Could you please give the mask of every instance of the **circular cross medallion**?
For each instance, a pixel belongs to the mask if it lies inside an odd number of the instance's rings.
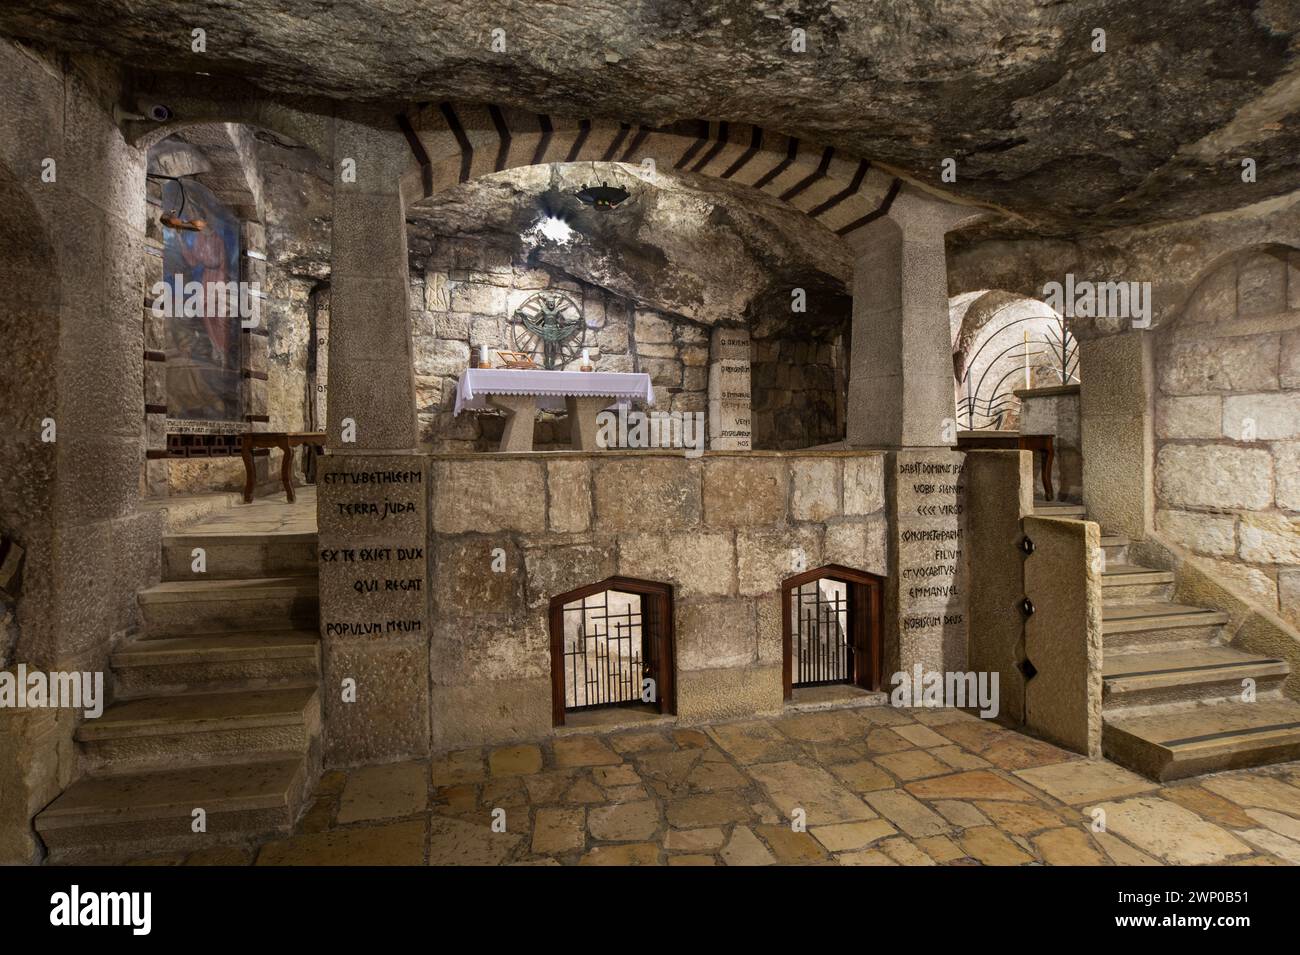
[[[581,309],[570,297],[560,292],[541,291],[528,298],[514,313],[511,319],[512,342],[516,351],[542,356],[542,366],[547,369],[559,368],[580,357],[585,330]]]

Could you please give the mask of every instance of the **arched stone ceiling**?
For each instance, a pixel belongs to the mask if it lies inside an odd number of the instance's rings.
[[[871,3],[842,0],[717,0],[707,5],[641,0],[513,3],[457,0],[432,5],[418,0],[277,0],[276,4],[231,0],[215,8],[205,0],[135,0],[129,5],[86,0],[9,0],[0,11],[0,32],[35,42],[117,56],[138,69],[207,74],[216,93],[223,77],[242,77],[289,100],[307,96],[391,104],[450,101],[502,104],[539,115],[593,117],[653,127],[698,120],[752,125],[850,155],[938,187],[941,160],[955,158],[959,177],[949,190],[1015,214],[990,233],[1071,235],[1237,207],[1300,188],[1300,6],[1292,0],[877,0]],[[196,26],[207,30],[207,52],[192,53],[189,37]],[[1257,161],[1258,182],[1241,182],[1241,158]],[[1106,30],[1106,53],[1093,52],[1093,30]],[[806,53],[790,49],[795,29],[806,31]]]

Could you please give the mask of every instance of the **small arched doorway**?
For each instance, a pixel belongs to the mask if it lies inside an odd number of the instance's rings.
[[[611,577],[550,599],[551,668],[553,725],[564,725],[567,713],[619,706],[668,713],[675,712],[675,696],[672,586],[667,584],[624,577]]]
[[[827,565],[786,579],[782,591],[783,647],[783,694],[790,701],[796,688],[842,684],[856,686],[866,690],[879,690],[882,682],[883,656],[882,623],[883,577],[837,565]]]

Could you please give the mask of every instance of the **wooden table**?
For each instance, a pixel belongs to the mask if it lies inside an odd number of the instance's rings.
[[[326,438],[325,432],[290,433],[286,432],[250,432],[241,434],[241,451],[246,473],[246,478],[243,496],[245,503],[252,503],[255,484],[254,449],[282,449],[281,479],[289,502],[293,503],[295,499],[292,480],[293,448],[302,445],[314,446],[319,451],[323,450]]]
[[[1054,436],[1050,434],[1024,434],[1008,431],[983,430],[958,432],[957,445],[959,449],[1009,449],[1026,450],[1042,454],[1042,481],[1046,500],[1050,501],[1054,499],[1054,491],[1051,474],[1054,460]]]

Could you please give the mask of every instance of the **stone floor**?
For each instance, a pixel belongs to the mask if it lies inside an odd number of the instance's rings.
[[[1104,761],[1091,761],[959,711],[874,707],[809,713],[691,728],[659,728],[558,737],[538,743],[459,750],[434,759],[327,773],[294,836],[253,847],[211,850],[141,863],[300,865],[327,864],[662,864],[1021,865],[1300,864],[1300,762],[1158,785]],[[798,810],[806,821],[806,832],[791,825]]]
[[[289,504],[283,491],[257,496],[251,504],[238,503],[218,511],[198,522],[185,526],[183,533],[187,535],[300,534],[317,532],[317,499],[315,486],[295,487],[295,501]]]

